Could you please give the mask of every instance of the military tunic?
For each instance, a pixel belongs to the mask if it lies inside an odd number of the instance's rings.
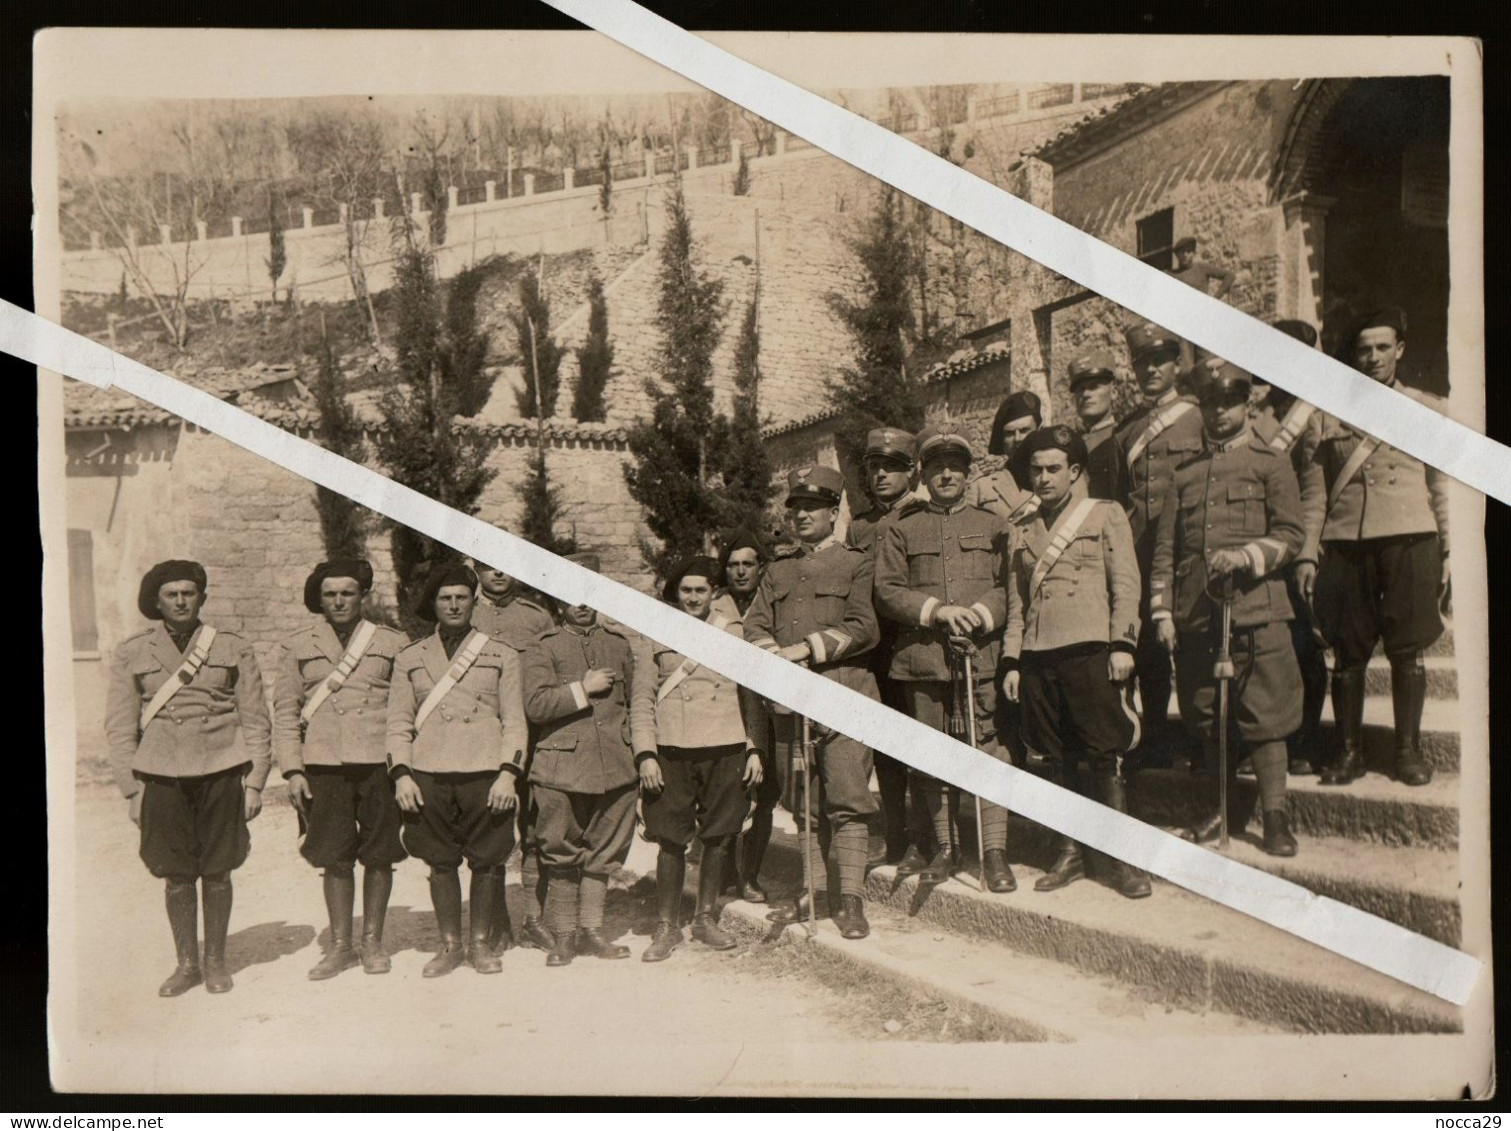
[[[1123,502],[1129,495],[1129,472],[1122,445],[1117,441],[1118,423],[1110,412],[1096,424],[1082,434],[1088,450],[1088,462],[1085,471],[1090,497]]]
[[[984,509],[997,516],[1002,522],[1009,523],[1022,516],[1033,513],[1038,507],[1038,497],[1031,491],[1021,487],[1009,467],[1004,467],[994,474],[980,478],[973,482],[965,498],[968,503]]]
[[[512,592],[505,600],[495,603],[485,594],[480,594],[475,604],[471,622],[473,627],[519,651],[523,652],[556,623],[550,613],[532,600]]]

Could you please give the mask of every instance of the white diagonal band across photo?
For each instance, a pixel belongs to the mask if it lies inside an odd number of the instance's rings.
[[[929,774],[1193,891],[1455,1004],[1466,1003],[1483,968],[1480,960],[1388,921],[1193,845],[991,757],[862,695],[674,609],[660,601],[451,508],[188,385],[10,303],[0,302],[0,349],[39,366],[92,384],[123,390],[385,516],[492,565],[569,604],[585,604],[790,709]]]
[[[543,0],[555,8],[873,176],[1112,301],[1155,322],[1503,503],[1511,503],[1511,449],[1393,390],[1215,298],[1206,295],[877,124],[734,55],[627,0]],[[1484,374],[1466,373],[1462,380],[1477,382]]]

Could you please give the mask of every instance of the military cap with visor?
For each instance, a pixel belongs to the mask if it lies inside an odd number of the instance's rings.
[[[1252,387],[1252,375],[1247,371],[1221,358],[1213,357],[1207,359],[1194,370],[1193,388],[1201,402],[1205,402],[1226,397],[1241,397],[1247,399]]]
[[[872,429],[868,434],[862,458],[867,459],[873,458],[890,459],[911,463],[916,460],[918,452],[918,441],[913,434],[900,429],[890,428]]]
[[[167,584],[183,581],[193,582],[198,588],[202,597],[207,591],[207,577],[205,569],[200,563],[190,560],[172,559],[155,564],[143,577],[138,596],[138,610],[148,620],[160,620],[164,617],[157,604],[160,589]]]
[[[805,499],[816,501],[832,506],[839,506],[844,485],[843,477],[837,470],[821,465],[814,465],[793,470],[788,476],[788,489],[785,501],[785,506],[791,506],[797,501]]]
[[[947,453],[954,453],[962,456],[969,462],[974,460],[974,452],[967,438],[951,428],[938,428],[930,426],[923,429],[919,434],[919,459],[921,464],[926,464],[929,460]]]
[[[356,581],[364,594],[371,590],[373,582],[373,568],[367,560],[353,558],[328,561],[319,563],[307,578],[304,587],[304,604],[308,611],[318,614],[322,612],[320,596],[322,586],[326,580],[333,578],[350,578]]]
[[[1162,353],[1178,354],[1180,346],[1180,337],[1151,322],[1132,323],[1124,332],[1125,339],[1131,359],[1136,363],[1143,358]]]
[[[1116,376],[1116,360],[1109,350],[1096,350],[1080,356],[1071,361],[1068,370],[1069,387],[1073,392],[1083,383],[1101,380],[1113,380]]]

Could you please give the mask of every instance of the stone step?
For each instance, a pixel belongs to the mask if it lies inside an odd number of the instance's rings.
[[[1315,1033],[1461,1032],[1463,1016],[1458,1008],[1305,941],[1173,885],[1159,884],[1148,900],[1130,901],[1091,879],[1050,894],[1031,890],[1042,870],[1025,864],[1015,867],[1019,890],[1002,896],[979,892],[971,876],[962,875],[932,889],[921,889],[915,878],[899,882],[891,865],[872,870],[867,881],[868,906],[887,909],[934,928],[936,934],[1001,945],[1011,951],[1054,962],[1096,977],[1110,977],[1168,1006],[1196,1013],[1217,1011],[1298,1032]],[[800,882],[801,859],[796,838],[784,831],[775,837],[762,878],[769,892],[790,894]],[[1017,955],[1003,957],[1003,967],[1011,971]]]
[[[770,907],[737,900],[724,906],[721,924],[732,933],[755,942],[799,946],[808,962],[856,971],[869,982],[896,986],[961,1018],[965,1024],[991,1018],[1009,1040],[1043,1042],[1163,1037],[1261,1036],[1288,1031],[1259,1021],[1221,1012],[1174,1010],[1113,978],[1088,974],[1056,961],[1007,951],[1002,945],[943,931],[886,906],[868,905],[871,934],[862,940],[844,940],[829,918],[817,920],[817,933],[810,939],[804,925],[774,926],[765,917]]]
[[[1456,700],[1458,693],[1458,662],[1454,656],[1428,655],[1424,661],[1427,678],[1427,700]],[[1391,694],[1390,664],[1383,654],[1376,654],[1369,662],[1366,677],[1366,691],[1369,696],[1382,696],[1388,698]]]
[[[1421,741],[1424,758],[1435,771],[1458,773],[1460,761],[1462,718],[1458,699],[1429,699],[1424,704],[1421,726]],[[1368,695],[1365,700],[1363,741],[1366,762],[1371,769],[1387,772],[1395,765],[1395,732],[1393,702],[1388,694]],[[1333,708],[1330,694],[1322,710],[1323,730],[1322,750],[1333,750]],[[1388,670],[1386,676],[1388,691]]]

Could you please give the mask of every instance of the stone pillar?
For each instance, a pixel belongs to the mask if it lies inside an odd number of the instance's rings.
[[[374,219],[383,219],[385,215],[385,202],[383,198],[373,198],[372,202],[373,206]]]
[[[447,187],[447,191],[448,209],[455,210],[459,205],[459,191],[457,187],[453,185]]]
[[[655,172],[655,157],[653,152],[646,152],[644,155],[644,174],[646,178],[650,178],[654,176]]]
[[[742,141],[738,140],[731,140],[730,147],[730,165],[737,167],[740,161],[743,145]]]
[[[564,169],[564,189],[569,190],[575,188],[575,167],[568,167]]]
[[[687,168],[690,170],[698,168],[698,150],[696,146],[689,145],[684,147],[687,157]]]
[[[342,202],[338,204],[338,222],[343,225],[347,224],[349,213],[349,208],[346,203]]]
[[[485,201],[490,203],[495,201],[496,197],[496,182],[492,180],[485,181]]]
[[[775,138],[775,154],[779,156],[786,154],[788,134],[784,131],[777,131]]]
[[[313,228],[313,209],[308,206],[302,207],[303,225],[304,228]]]
[[[90,249],[98,251],[101,247],[101,239],[100,234],[96,231],[90,231]]]
[[[1083,83],[1077,82],[1072,84],[1073,88],[1072,103],[1079,103],[1083,101]]]
[[[418,215],[424,212],[422,198],[422,194],[414,191],[411,195],[411,211],[413,215]]]
[[[1019,181],[1010,191],[1028,203],[1042,210],[1052,213],[1054,201],[1053,184],[1053,168],[1047,163],[1034,157],[1025,157],[1019,170]]]
[[[531,173],[523,173],[524,191],[524,196],[533,196],[535,192],[535,174]]]
[[[1284,224],[1281,252],[1280,291],[1277,308],[1282,317],[1294,317],[1309,321],[1316,326],[1321,326],[1323,309],[1325,218],[1337,199],[1303,191],[1281,201]]]
[[[201,219],[195,221],[196,235],[197,239],[202,242],[208,240],[208,235],[207,222]]]
[[[173,243],[171,226],[168,224],[159,224],[160,239],[163,244],[168,244]]]
[[[233,216],[231,219],[232,237],[238,237],[242,236],[244,223],[243,218],[239,216]]]

